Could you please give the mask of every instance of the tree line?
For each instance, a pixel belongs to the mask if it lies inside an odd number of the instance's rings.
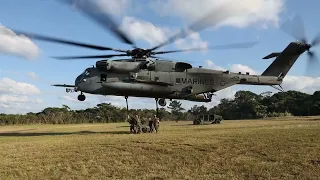
[[[280,92],[273,94],[270,92],[266,92],[258,94],[248,91],[237,91],[234,98],[228,99],[226,98],[221,100],[219,104],[209,109],[203,105],[201,106],[194,106],[188,110],[183,109],[181,102],[176,100],[171,101],[168,107],[169,111],[164,108],[159,108],[159,118],[163,121],[172,120],[176,121],[181,120],[192,120],[201,114],[206,113],[221,115],[225,120],[238,119],[253,119],[269,117],[289,116],[303,116],[320,115],[320,91],[317,91],[312,94],[308,94],[297,91]],[[0,114],[0,125],[27,124],[65,124],[88,123],[101,123],[124,122],[127,120],[127,112],[126,108],[116,107],[109,103],[101,103],[94,107],[81,110],[72,110],[66,104],[61,107],[48,107],[37,113],[33,113],[31,112],[23,115],[13,114]],[[156,110],[144,109],[130,109],[128,113],[131,115],[139,114],[143,119],[151,117],[156,114]]]

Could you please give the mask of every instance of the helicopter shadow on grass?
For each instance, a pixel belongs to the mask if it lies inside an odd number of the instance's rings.
[[[116,128],[129,128],[131,126],[129,125],[125,125],[121,126],[116,126]]]
[[[173,125],[169,125],[172,126],[190,126],[194,124],[175,124]]]
[[[176,124],[170,126],[200,126],[209,125],[213,125],[211,123],[209,124],[203,124],[199,125],[189,124]]]
[[[81,135],[98,134],[130,134],[130,132],[128,131],[113,131],[103,132],[85,131],[81,131],[77,132],[10,132],[0,133],[0,137],[11,137],[28,136],[54,136],[71,135]]]

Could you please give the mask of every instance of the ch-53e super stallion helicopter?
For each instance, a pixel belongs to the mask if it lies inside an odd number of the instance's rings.
[[[110,30],[124,42],[134,46],[134,50],[124,50],[71,41],[31,33],[19,32],[22,34],[35,39],[72,45],[100,50],[111,50],[123,53],[121,54],[90,56],[64,57],[55,57],[58,59],[78,59],[101,58],[109,58],[119,56],[131,56],[131,59],[106,60],[101,60],[96,62],[96,67],[91,67],[84,70],[75,80],[75,85],[57,84],[52,86],[67,87],[66,92],[81,92],[77,99],[83,102],[86,98],[83,93],[102,95],[106,95],[125,96],[128,110],[128,104],[127,100],[128,96],[139,97],[155,98],[158,111],[158,105],[166,106],[166,99],[177,99],[200,102],[210,102],[213,94],[218,91],[237,84],[256,85],[269,85],[279,90],[282,90],[281,85],[283,79],[301,54],[307,50],[311,60],[315,58],[314,54],[308,50],[319,43],[320,39],[318,36],[310,45],[304,38],[299,37],[300,41],[292,42],[281,52],[274,52],[262,59],[276,58],[266,70],[260,75],[251,75],[248,73],[243,74],[239,73],[194,67],[190,63],[155,59],[157,54],[162,54],[189,51],[202,50],[198,48],[183,50],[159,51],[153,51],[159,48],[187,35],[186,31],[181,31],[164,42],[150,49],[145,49],[137,48],[134,44],[124,32],[119,30],[109,16],[91,10],[94,8],[82,8],[81,10],[105,27]],[[250,43],[242,43],[208,47],[210,49],[246,48],[254,46],[255,42]],[[199,31],[206,27],[199,22],[209,17],[206,16],[188,28],[188,30]],[[215,22],[216,24],[228,17],[220,11],[214,14],[210,13],[211,17],[216,17]],[[276,87],[277,84],[280,88]]]

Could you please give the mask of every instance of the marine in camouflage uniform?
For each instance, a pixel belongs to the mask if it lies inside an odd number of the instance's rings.
[[[158,116],[157,118],[155,114],[153,120],[153,122],[154,127],[156,134],[158,131],[160,122]]]
[[[137,130],[136,133],[141,133],[142,131],[142,127],[141,120],[138,114],[137,113],[135,117]]]
[[[134,128],[136,123],[135,120],[135,118],[134,117],[130,117],[129,115],[128,120],[129,124],[130,122],[130,133],[135,133],[135,128]]]
[[[149,125],[149,129],[150,127],[149,131],[151,134],[154,130],[154,127],[153,120],[150,116],[148,120]]]

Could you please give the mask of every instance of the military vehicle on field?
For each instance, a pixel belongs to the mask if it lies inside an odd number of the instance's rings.
[[[223,120],[222,116],[214,114],[201,114],[197,116],[193,122],[194,125],[209,124],[221,124],[219,123]]]

